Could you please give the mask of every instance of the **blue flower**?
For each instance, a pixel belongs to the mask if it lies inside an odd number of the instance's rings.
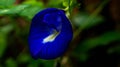
[[[50,59],[54,59],[59,57],[63,55],[67,49],[73,37],[73,33],[71,24],[70,23],[70,22],[65,15],[65,14],[62,10],[55,8],[49,8],[45,9],[37,13],[32,20],[31,26],[30,28],[29,37],[28,39],[30,52],[33,58],[38,59],[38,58],[43,59],[49,60]]]

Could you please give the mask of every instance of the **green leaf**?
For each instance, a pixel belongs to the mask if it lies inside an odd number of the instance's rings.
[[[5,63],[6,67],[17,67],[17,65],[16,61],[11,58],[7,59]]]
[[[73,56],[75,57],[79,60],[83,62],[85,62],[89,57],[89,55],[88,54],[84,52],[85,53],[81,53],[73,52],[72,55]]]
[[[108,53],[119,53],[120,55],[120,45],[118,46],[112,47],[108,49]]]
[[[3,67],[1,63],[0,66],[1,67]]]
[[[7,45],[6,44],[7,40],[6,42],[6,35],[5,35],[1,33],[0,34],[0,58],[1,58],[5,50]]]
[[[13,25],[11,24],[9,24],[5,26],[0,28],[0,33],[5,35],[9,33],[13,28]]]
[[[24,16],[30,19],[32,19],[35,14],[39,12],[39,11],[43,9],[43,8],[35,6],[31,6],[31,7],[25,9],[18,15],[23,16]]]
[[[53,67],[55,63],[55,60],[43,60],[44,67]]]
[[[48,7],[60,8],[62,4],[62,1],[64,0],[56,0],[58,1],[54,0],[49,0],[47,4],[47,8]]]
[[[21,53],[18,57],[17,60],[18,62],[23,63],[29,62],[31,59],[30,55]]]
[[[120,32],[108,32],[106,33],[105,33],[102,35],[98,37],[87,39],[81,43],[80,44],[76,49],[75,51],[80,52],[86,52],[91,49],[97,46],[102,46],[107,45],[111,42],[118,40],[120,40]]]
[[[11,10],[9,9],[0,9],[0,15],[9,14],[11,13]]]
[[[40,60],[34,60],[32,59],[30,63],[29,62],[28,67],[41,67],[41,65],[42,61]],[[42,67],[43,67],[43,66],[42,65]]]
[[[6,15],[11,14],[9,15],[14,14],[12,15],[18,14],[25,9],[31,5],[27,5],[23,4],[21,5],[19,5],[12,8],[6,9],[0,9],[0,15]]]
[[[72,55],[76,57],[81,61],[84,61],[88,59],[86,58],[90,58],[89,57],[88,51],[91,49],[96,47],[97,46],[103,46],[107,45],[112,42],[115,41],[120,41],[120,32],[110,31],[112,32],[107,32],[97,37],[87,39],[80,43],[73,52]],[[111,48],[108,52],[110,53],[111,51],[111,53],[115,51],[120,51],[120,48],[119,50],[120,47],[116,47],[118,48],[112,49]]]
[[[13,28],[13,26],[11,25],[7,25],[1,28],[0,29],[0,58],[1,58],[7,46],[7,35]]]
[[[79,13],[81,14],[76,14],[78,15],[74,16],[72,20],[73,20],[75,25],[83,29],[92,27],[101,23],[105,20],[100,16],[95,17],[91,19],[90,17],[89,19],[89,14],[83,13]],[[85,21],[88,20],[90,21]]]
[[[27,4],[22,4],[20,5],[19,5],[11,9],[11,11],[15,13],[19,13],[29,7],[31,6]]]
[[[53,67],[55,62],[55,60],[39,60],[41,59],[37,60],[32,59],[28,65],[28,67]]]
[[[24,4],[28,4],[34,6],[44,7],[43,2],[35,0],[27,0],[22,3]]]
[[[14,4],[16,0],[0,0],[0,6],[5,6],[6,7],[7,6],[8,7]]]

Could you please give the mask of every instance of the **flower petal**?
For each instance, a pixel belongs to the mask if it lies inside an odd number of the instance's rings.
[[[28,39],[30,52],[33,58],[38,59],[38,58],[45,59],[54,59],[63,55],[67,49],[69,45],[70,41],[71,41],[73,36],[72,27],[70,23],[70,22],[65,15],[65,14],[62,10],[54,8],[48,8],[41,11],[35,15],[35,16],[32,20],[31,26],[30,28],[29,37]]]

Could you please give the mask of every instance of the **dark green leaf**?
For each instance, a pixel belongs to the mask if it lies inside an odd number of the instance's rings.
[[[117,46],[109,48],[108,53],[120,53],[120,45],[118,46]]]
[[[28,67],[41,67],[42,61],[40,60],[34,60],[32,59],[30,63],[29,62]]]
[[[6,66],[7,67],[17,67],[17,62],[11,58],[7,59],[5,64]]]
[[[29,62],[31,59],[30,55],[21,53],[18,57],[18,59],[17,57],[18,62],[25,63],[25,62]]]
[[[78,46],[76,51],[79,52],[85,52],[92,48],[96,47],[97,46],[102,46],[107,45],[111,42],[115,41],[116,40],[120,40],[120,32],[109,32],[105,33],[102,35],[98,37],[87,39],[81,43],[80,42],[79,48]]]
[[[97,46],[102,46],[107,45],[112,42],[117,40],[120,41],[120,32],[106,32],[108,33],[104,33],[103,35],[93,38],[90,38],[85,40],[77,46],[75,50],[72,55],[76,57],[81,61],[85,61],[89,56],[87,52],[91,49],[96,47]],[[111,48],[108,52],[110,53],[111,51],[111,53],[116,51],[120,51],[120,48],[119,50],[120,47],[116,47],[118,48],[112,49]]]
[[[5,26],[0,28],[0,56],[1,58],[7,46],[7,35],[13,28],[13,26],[11,25],[7,25]]]
[[[7,40],[6,42],[6,35],[5,35],[1,33],[0,34],[0,58],[1,58],[5,50],[7,45],[6,44]]]
[[[55,62],[55,60],[43,60],[43,63],[45,67],[53,67]]]

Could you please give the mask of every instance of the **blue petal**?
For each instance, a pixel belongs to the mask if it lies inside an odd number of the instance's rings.
[[[30,28],[29,37],[28,39],[30,52],[33,58],[38,59],[38,58],[45,59],[54,59],[59,57],[63,55],[67,49],[71,40],[72,40],[73,34],[72,27],[70,23],[70,22],[65,15],[65,14],[62,10],[54,8],[48,8],[41,11],[35,15],[35,16],[32,20],[31,26]]]

